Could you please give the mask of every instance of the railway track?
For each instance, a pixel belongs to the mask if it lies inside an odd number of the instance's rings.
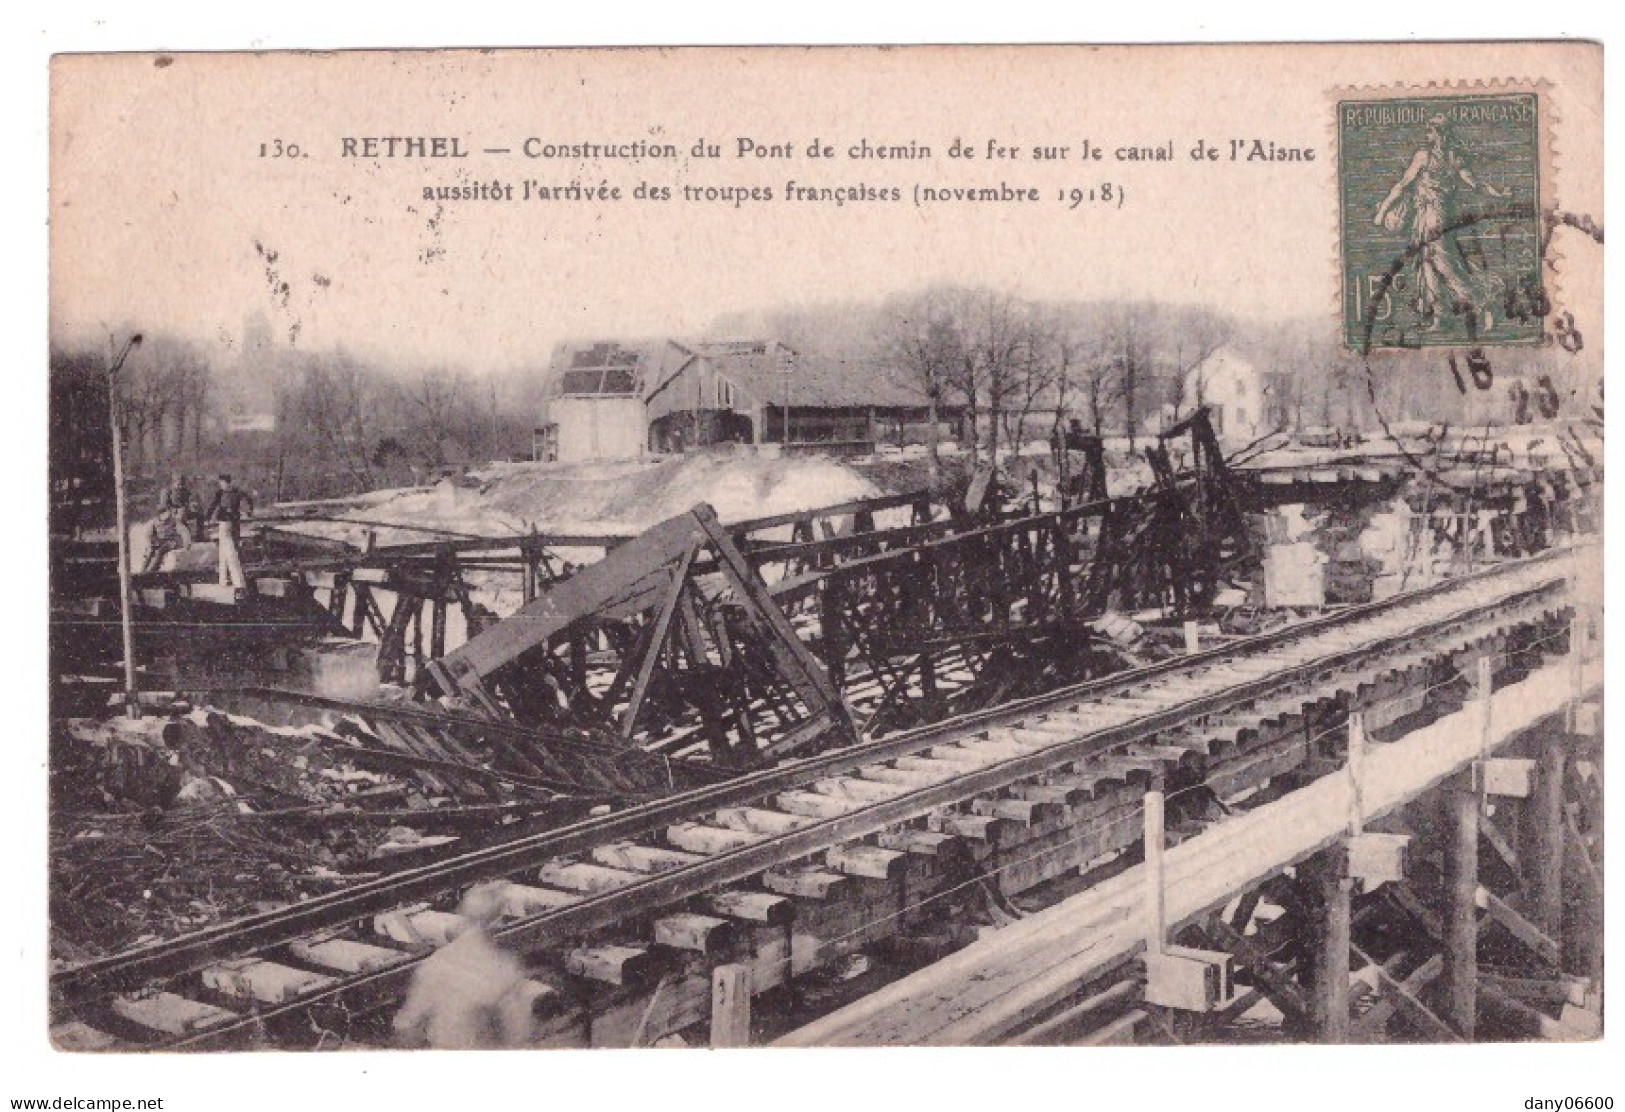
[[[417,964],[465,925],[451,909],[468,885],[495,877],[511,881],[498,937],[534,958],[537,1019],[617,1002],[661,971],[681,978],[694,966],[749,950],[762,973],[757,988],[783,982],[837,950],[817,942],[799,949],[796,920],[847,889],[877,888],[894,905],[945,881],[952,855],[984,860],[1006,841],[1067,863],[1056,839],[1093,822],[1116,831],[1093,847],[1124,848],[1136,838],[1138,797],[1153,778],[1208,779],[1233,792],[1305,761],[1306,744],[1255,746],[1260,724],[1278,721],[1290,735],[1310,709],[1350,698],[1380,680],[1543,622],[1563,608],[1571,561],[1557,551],[1403,595],[992,710],[785,764],[357,886],[324,897],[56,972],[51,981],[59,1044],[135,1048],[231,1048],[253,1043],[307,1045],[338,1018],[377,1016],[398,999]]]

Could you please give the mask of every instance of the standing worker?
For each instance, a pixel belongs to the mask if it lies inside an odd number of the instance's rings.
[[[207,512],[208,521],[217,522],[219,583],[223,586],[245,587],[247,582],[242,567],[239,545],[242,518],[253,515],[253,502],[247,493],[235,487],[231,474],[220,474],[218,478],[218,486]]]

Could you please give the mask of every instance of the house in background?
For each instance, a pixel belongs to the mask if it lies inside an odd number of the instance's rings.
[[[789,451],[837,455],[868,455],[879,444],[924,440],[929,414],[923,395],[892,369],[873,363],[844,361],[796,351],[776,340],[681,341],[667,339],[637,343],[603,342],[560,345],[553,357],[549,444],[560,461],[633,458],[715,444],[779,444]],[[942,406],[937,417],[951,440],[961,420],[960,406]]]
[[[1231,346],[1220,347],[1187,373],[1181,387],[1179,412],[1186,415],[1204,404],[1209,409],[1214,429],[1224,443],[1238,445],[1251,443],[1272,429],[1268,377]]]

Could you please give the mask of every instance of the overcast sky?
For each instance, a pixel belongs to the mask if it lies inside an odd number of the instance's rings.
[[[874,298],[935,282],[986,283],[1045,298],[1165,298],[1264,319],[1336,314],[1337,256],[1331,89],[1431,72],[1422,47],[946,50],[279,56],[62,58],[53,70],[51,306],[54,339],[101,337],[123,323],[234,348],[250,318],[264,314],[283,343],[354,350],[404,361],[447,360],[475,368],[539,364],[561,337],[698,332],[720,313],[798,302]],[[1564,207],[1600,213],[1600,173],[1574,172],[1600,148],[1600,55],[1559,46],[1450,46],[1448,77],[1460,80],[1555,72]],[[683,153],[677,161],[527,159],[520,151],[528,137],[546,143],[669,141]],[[342,139],[391,136],[455,137],[471,157],[445,160],[343,158]],[[641,201],[630,194],[639,183],[771,187],[774,200],[734,205]],[[913,205],[913,184],[1038,188],[1038,203]],[[807,204],[783,199],[789,181],[807,186],[901,188],[900,203]],[[624,191],[619,203],[520,200],[526,179],[548,186],[611,183]],[[1230,139],[1314,150],[1313,162],[1228,162]],[[931,145],[931,161],[854,161],[844,154],[857,142]],[[423,201],[424,186],[511,185],[515,200]],[[1056,193],[1110,183],[1127,197],[1121,207],[1089,201],[1069,212]],[[735,159],[737,137],[795,146],[793,159]],[[1173,141],[1174,163],[1119,163],[1118,147],[1153,147]],[[722,145],[722,158],[698,162],[686,156],[701,137]],[[1219,149],[1221,162],[1196,164],[1188,155],[1198,138]],[[299,159],[260,157],[261,143],[299,144]],[[1069,147],[1064,163],[1035,163],[1037,144]],[[808,160],[804,151],[814,136],[836,149],[834,160]],[[988,160],[988,139],[1022,151],[1016,159]],[[946,157],[956,136],[976,151],[969,161]],[[1083,139],[1105,151],[1098,163],[1078,159]]]

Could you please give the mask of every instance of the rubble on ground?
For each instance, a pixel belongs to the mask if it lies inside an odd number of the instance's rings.
[[[429,814],[442,800],[430,795],[416,778],[364,770],[345,758],[342,742],[317,730],[272,727],[214,711],[196,710],[186,716],[63,720],[53,727],[50,886],[53,961],[71,964],[301,900],[377,875],[403,851],[456,840],[426,835],[413,824],[377,820],[377,815]]]

